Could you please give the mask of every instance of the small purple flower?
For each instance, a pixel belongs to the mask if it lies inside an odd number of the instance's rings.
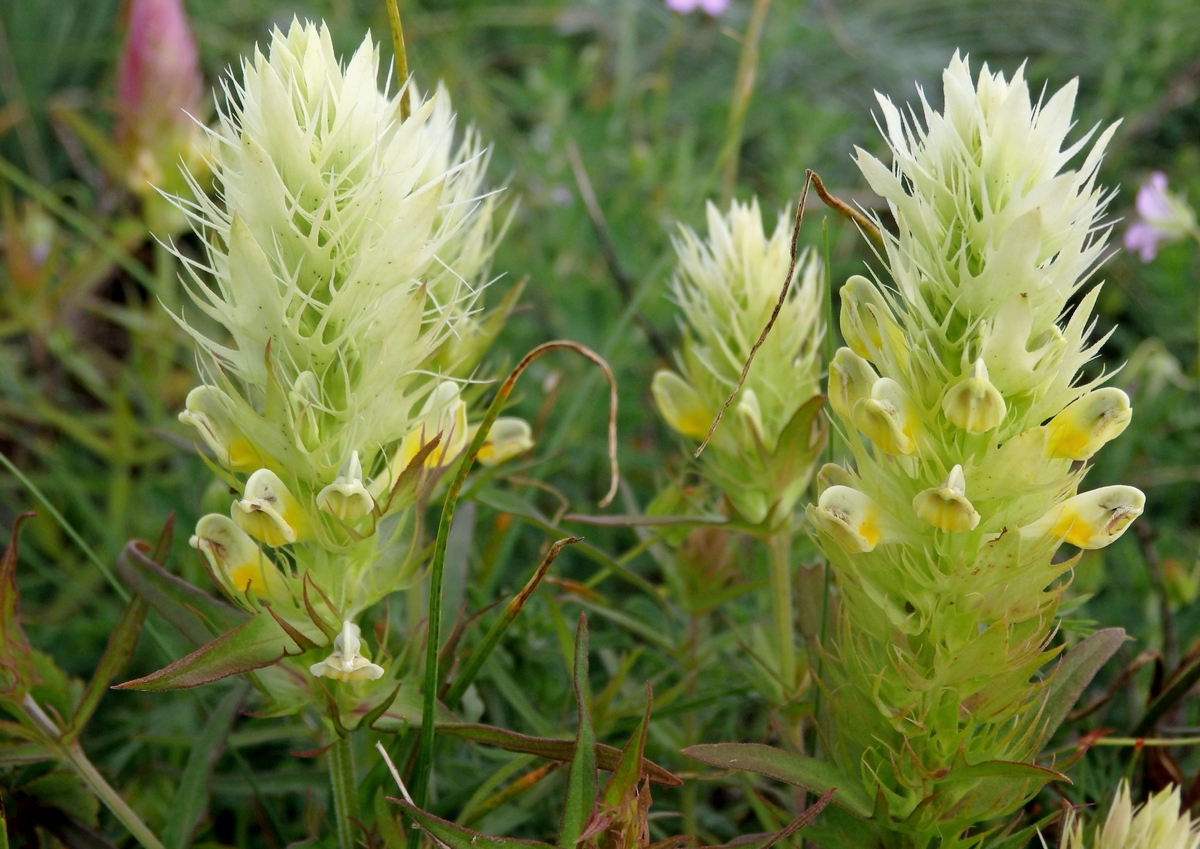
[[[1160,243],[1175,241],[1198,233],[1195,213],[1183,199],[1167,190],[1167,176],[1162,172],[1154,172],[1139,189],[1135,204],[1138,218],[1131,223],[1124,236],[1124,244],[1127,250],[1136,251],[1144,263],[1155,259]]]
[[[688,14],[698,9],[712,17],[716,17],[724,13],[729,8],[731,0],[664,0],[666,7],[670,10],[682,14]]]

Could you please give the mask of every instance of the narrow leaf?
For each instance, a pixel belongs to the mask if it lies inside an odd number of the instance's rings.
[[[743,743],[698,744],[683,750],[683,754],[708,765],[724,769],[744,770],[779,780],[822,795],[832,789],[837,791],[833,798],[833,802],[860,817],[869,819],[874,807],[870,798],[852,779],[842,774],[832,765],[813,758],[792,753],[761,744]]]
[[[1053,735],[1101,667],[1115,654],[1125,640],[1125,631],[1120,628],[1108,628],[1093,633],[1066,654],[1060,662],[1049,684],[1042,714],[1044,725],[1043,740],[1047,740]]]
[[[63,739],[68,745],[76,740],[94,713],[114,677],[125,668],[136,649],[148,607],[147,603],[141,595],[134,595],[130,600],[110,637],[105,651],[70,722]]]
[[[1160,720],[1187,695],[1200,679],[1200,656],[1171,676],[1161,693],[1149,703],[1145,713],[1133,730],[1132,736],[1137,737],[1149,736],[1154,730]]]
[[[636,791],[642,772],[642,764],[647,730],[653,703],[653,696],[651,688],[647,683],[647,702],[643,720],[635,730],[622,751],[621,758],[611,775],[603,793],[603,804],[607,807],[618,807],[621,801]]]
[[[240,626],[165,668],[147,676],[118,685],[113,689],[128,689],[155,691],[190,688],[272,664],[286,655],[301,654],[300,650],[269,615],[260,613]]]
[[[181,633],[192,645],[203,646],[221,631],[213,628],[231,627],[244,619],[244,614],[171,574],[147,556],[150,546],[143,541],[135,540],[128,543],[117,560],[117,571],[121,578],[157,612]]]
[[[168,820],[161,839],[165,849],[187,849],[197,826],[207,811],[212,771],[224,748],[238,710],[250,687],[244,682],[240,682],[227,692],[210,715],[191,749],[181,780],[169,809]]]
[[[562,849],[575,849],[595,807],[597,788],[595,741],[588,702],[589,639],[586,615],[581,613],[576,634],[573,683],[578,712],[578,721],[575,745],[575,754],[571,762],[567,780],[566,795],[559,833],[558,846]]]
[[[392,801],[400,805],[406,816],[412,820],[414,828],[425,830],[436,842],[452,849],[513,849],[520,847],[551,849],[549,844],[528,840],[494,837],[471,830],[422,811],[407,801],[388,797]]]

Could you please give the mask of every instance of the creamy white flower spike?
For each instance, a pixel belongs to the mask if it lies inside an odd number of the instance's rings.
[[[317,497],[318,507],[343,521],[353,521],[368,515],[375,507],[374,499],[362,482],[363,473],[357,450],[352,455],[344,472],[337,477],[334,482],[321,490]]]
[[[965,496],[966,482],[961,464],[955,465],[942,485],[924,490],[913,498],[913,509],[919,518],[942,531],[957,532],[972,530],[977,526],[980,520],[980,515]]]
[[[294,21],[287,31],[274,30],[269,48],[242,63],[242,80],[228,80],[212,144],[217,200],[192,181],[193,199],[177,201],[190,218],[208,254],[204,264],[181,256],[190,275],[188,289],[196,307],[225,328],[213,337],[179,319],[200,346],[206,381],[235,397],[225,410],[256,452],[321,490],[357,449],[364,467],[412,431],[428,366],[436,356],[444,369],[469,355],[465,348],[452,356],[441,349],[452,339],[460,349],[480,330],[474,313],[492,251],[492,202],[482,184],[487,157],[472,131],[456,146],[455,117],[444,90],[425,98],[410,85],[411,115],[400,121],[399,97],[378,90],[379,48],[368,36],[346,66],[339,64],[326,27]],[[281,393],[287,404],[264,404]]]
[[[296,542],[309,537],[308,520],[302,508],[278,476],[269,470],[261,468],[247,480],[243,498],[235,502],[231,510],[233,521],[243,530],[260,541],[273,547]]]
[[[1074,812],[1064,828],[1061,849],[1200,849],[1200,822],[1193,821],[1189,812],[1181,809],[1180,788],[1172,785],[1152,795],[1144,805],[1135,808],[1132,803],[1128,781],[1122,781],[1104,823],[1096,828],[1089,842],[1082,822]]]
[[[362,655],[361,630],[357,624],[346,620],[341,631],[334,639],[332,653],[323,661],[319,661],[310,667],[311,674],[318,677],[324,677],[343,682],[350,682],[366,680],[376,680],[384,675],[385,670]]]

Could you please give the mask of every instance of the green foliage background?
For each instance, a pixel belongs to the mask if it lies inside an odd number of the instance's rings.
[[[722,202],[722,158],[749,0],[737,0],[721,19],[673,14],[657,0],[498,3],[487,0],[409,0],[402,5],[412,71],[425,87],[444,79],[460,115],[493,143],[492,178],[520,202],[496,258],[493,299],[528,275],[528,288],[491,359],[496,372],[540,341],[566,337],[592,346],[610,360],[621,387],[622,512],[635,512],[694,467],[652,409],[649,378],[666,363],[645,328],[673,345],[679,336],[667,290],[676,221],[702,226],[706,198]],[[1130,214],[1137,185],[1152,170],[1167,171],[1175,188],[1200,198],[1200,6],[1192,0],[810,0],[776,0],[770,8],[740,143],[735,197],[757,195],[770,213],[793,202],[810,167],[843,199],[873,203],[849,156],[856,144],[881,154],[871,91],[914,102],[917,84],[936,97],[939,72],[956,49],[1011,72],[1023,62],[1036,90],[1080,78],[1079,130],[1121,119],[1102,177],[1115,190],[1112,218]],[[15,475],[0,476],[0,524],[33,507],[42,512],[25,530],[19,574],[23,618],[32,642],[72,677],[90,674],[123,607],[79,542],[107,565],[132,536],[152,539],[173,510],[179,527],[170,568],[203,587],[207,579],[186,541],[211,479],[175,418],[194,368],[188,345],[141,283],[74,244],[64,249],[54,297],[23,313],[6,292],[0,320],[0,446],[79,535],[74,540]],[[1100,459],[1088,482],[1136,484],[1149,496],[1140,532],[1083,559],[1071,592],[1077,602],[1061,632],[1068,642],[1097,624],[1123,626],[1134,638],[1107,667],[1084,701],[1116,685],[1111,702],[1063,732],[1063,744],[1101,726],[1128,735],[1156,684],[1200,638],[1198,583],[1200,415],[1196,382],[1200,263],[1195,245],[1179,243],[1148,265],[1118,251],[1104,264],[1099,333],[1117,327],[1098,367],[1133,361],[1116,379],[1134,397],[1134,424]],[[569,627],[583,599],[592,621],[597,734],[618,746],[640,717],[647,679],[659,695],[646,754],[672,769],[695,769],[677,753],[688,742],[767,738],[769,719],[744,646],[750,624],[767,616],[761,592],[748,592],[722,607],[711,630],[695,631],[656,549],[633,531],[588,527],[588,543],[669,594],[664,606],[609,570],[588,594],[544,586],[521,615],[479,681],[473,704],[487,722],[528,733],[559,734],[573,727]],[[110,119],[113,75],[121,40],[117,0],[24,0],[0,4],[0,155],[153,266],[164,253],[131,232],[129,201],[99,179],[77,139],[52,119],[54,104],[69,103],[104,126]],[[520,387],[517,411],[537,424],[538,448],[519,471],[529,483],[485,491],[459,527],[458,556],[449,563],[448,613],[474,612],[519,588],[538,559],[547,530],[509,514],[592,512],[606,485],[603,383],[583,366],[562,358],[542,361]],[[316,747],[313,729],[243,716],[234,723],[216,770],[200,842],[247,847],[283,845],[322,829],[328,779],[317,763],[288,753]],[[225,689],[220,684],[190,695],[109,694],[83,740],[84,748],[157,832],[170,820],[187,754]],[[353,51],[368,27],[387,44],[384,3],[371,0],[289,3],[272,0],[193,0],[189,6],[209,83],[295,14],[326,19],[341,53]],[[656,810],[677,811],[714,841],[773,826],[779,790],[731,777],[656,795]],[[1105,800],[1126,772],[1155,788],[1169,777],[1191,783],[1200,762],[1183,746],[1148,761],[1127,747],[1096,747],[1071,772],[1075,785],[1057,789],[1075,802]],[[437,812],[457,816],[533,765],[532,759],[449,742],[439,749]],[[552,838],[563,780],[559,774],[490,812],[469,820],[490,833]],[[828,250],[835,285],[874,260],[855,230],[814,205],[800,240]],[[574,144],[591,179],[613,246],[608,258],[588,217],[567,152]],[[11,767],[0,773],[6,804],[20,815],[36,807],[38,774]],[[182,653],[183,644],[151,616],[167,650],[144,638],[130,675],[147,673]],[[602,568],[598,559],[571,549],[554,568],[559,578],[588,583]],[[749,542],[735,541],[750,589],[766,575],[764,554]],[[1186,734],[1200,724],[1200,710],[1189,700],[1172,711],[1162,730]],[[1120,680],[1121,670],[1148,649],[1161,655]],[[654,829],[677,834],[680,823],[664,817]],[[629,283],[625,293],[613,275],[615,262]],[[26,195],[9,183],[6,204]]]

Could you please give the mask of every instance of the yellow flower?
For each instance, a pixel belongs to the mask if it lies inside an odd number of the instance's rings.
[[[684,436],[698,441],[703,440],[707,434],[715,415],[708,411],[698,393],[681,377],[673,371],[664,369],[656,372],[652,381],[651,390],[661,416],[672,429]]]
[[[534,442],[530,425],[522,419],[514,417],[500,417],[495,420],[481,447],[477,457],[478,462],[489,467],[496,466],[533,448]],[[468,441],[474,438],[478,429],[477,425],[471,428],[468,434]]]
[[[247,480],[243,499],[236,501],[231,510],[233,520],[241,529],[262,542],[273,547],[300,541],[309,537],[309,523],[300,505],[276,474],[266,469],[260,469]]]
[[[942,407],[947,419],[960,428],[972,434],[984,433],[997,427],[1003,419],[1007,410],[1003,396],[989,380],[986,364],[982,358],[976,361],[968,377],[951,387],[943,399]]]
[[[1124,391],[1113,387],[1107,387],[1086,394],[1069,405],[1048,424],[1049,436],[1047,444],[1047,456],[1081,461],[1089,459],[1105,444],[1119,435],[1127,427],[1132,415],[1130,400]]]
[[[923,490],[913,500],[913,508],[919,518],[938,529],[949,532],[972,530],[977,526],[980,520],[980,515],[965,495],[966,481],[961,465],[955,465],[941,486]]]
[[[361,630],[357,624],[345,621],[341,632],[334,638],[333,651],[324,661],[319,661],[310,667],[311,674],[318,677],[325,677],[344,682],[350,682],[364,680],[375,680],[383,676],[385,670],[380,666],[373,663],[361,653]]]
[[[248,591],[259,597],[266,597],[271,588],[282,589],[282,578],[274,564],[262,552],[258,544],[228,517],[217,514],[208,514],[198,521],[195,534],[189,539],[189,544],[204,556],[215,579],[230,596],[236,599]]]
[[[836,541],[842,548],[851,553],[862,553],[872,551],[886,536],[882,513],[871,498],[857,489],[842,485],[834,485],[826,489],[821,495],[816,506],[809,505],[807,516],[820,531]]]
[[[1121,536],[1125,530],[1143,511],[1145,500],[1144,493],[1133,487],[1118,485],[1104,487],[1075,496],[1056,506],[1035,523],[1021,529],[1021,536],[1033,539],[1044,538],[1059,539],[1082,549],[1098,549],[1106,546]]]

